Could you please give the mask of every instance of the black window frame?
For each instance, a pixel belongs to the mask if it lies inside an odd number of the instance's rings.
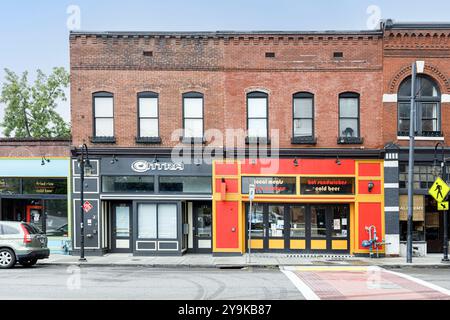
[[[200,92],[192,91],[181,94],[183,95],[182,96],[182,107],[183,129],[183,135],[180,140],[184,143],[195,143],[199,142],[201,143],[205,143],[205,107],[204,94]],[[198,118],[186,117],[185,112],[185,99],[191,99],[189,98],[198,99],[202,99],[202,117]],[[189,119],[201,119],[202,121],[202,136],[200,137],[187,137],[186,134],[186,120],[188,120]]]
[[[115,98],[113,92],[101,91],[100,92],[96,92],[92,94],[92,105],[93,131],[93,135],[91,138],[91,142],[94,143],[115,143]],[[113,116],[111,117],[97,117],[96,115],[95,102],[96,98],[112,98],[113,106]],[[111,136],[97,136],[96,127],[96,119],[112,119],[113,123],[113,135]]]
[[[416,76],[416,82],[415,87],[417,91],[416,104],[416,119],[414,119],[416,125],[415,128],[415,135],[422,137],[443,137],[442,128],[442,100],[441,102],[442,92],[438,82],[430,76],[425,74],[421,74]],[[422,123],[424,119],[422,116],[422,108],[424,104],[431,104],[429,103],[437,104],[437,116],[436,120],[437,124],[437,131],[422,131]],[[409,119],[411,122],[409,111],[407,117],[400,118],[400,104],[406,104],[410,106],[411,102],[411,96],[401,96],[400,92],[402,88],[408,81],[411,82],[413,76],[407,76],[401,83],[397,92],[398,96],[397,107],[397,135],[401,137],[409,136],[409,127],[407,131],[400,131],[400,120],[405,120]],[[438,94],[436,97],[420,95],[421,83],[421,79],[427,79],[434,85],[437,90]],[[434,120],[435,118],[426,119],[424,120]]]
[[[160,116],[159,99],[159,95],[157,92],[149,91],[139,92],[137,95],[137,130],[136,143],[140,143],[157,144],[161,143],[160,132]],[[141,99],[145,98],[153,98],[157,99],[157,114],[156,118],[154,117],[142,117],[140,112],[141,108]],[[151,136],[142,136],[141,131],[141,119],[157,119],[157,129],[158,133],[157,136],[149,137]]]
[[[248,92],[246,95],[246,123],[247,133],[246,142],[247,144],[254,143],[265,143],[269,144],[270,143],[269,132],[269,94],[265,92],[261,91],[251,91],[253,92]],[[266,100],[266,117],[264,118],[250,118],[259,120],[264,119],[266,120],[266,136],[264,137],[250,137],[248,133],[249,131],[249,99],[253,99],[251,98],[265,98]]]
[[[338,144],[362,144],[363,142],[360,123],[361,121],[361,113],[360,109],[361,107],[361,97],[359,93],[355,92],[347,92],[339,93],[338,100]],[[357,99],[357,110],[358,114],[357,117],[341,117],[341,99]],[[358,135],[353,137],[348,137],[342,136],[341,124],[341,120],[346,120],[344,119],[357,120],[357,125]]]
[[[316,144],[317,140],[315,137],[315,97],[313,93],[307,92],[298,92],[293,94],[292,101],[292,135],[291,144]],[[312,103],[311,118],[302,117],[296,118],[295,115],[295,103],[296,99],[311,99]],[[312,120],[311,136],[295,136],[295,120],[301,120],[303,119]]]

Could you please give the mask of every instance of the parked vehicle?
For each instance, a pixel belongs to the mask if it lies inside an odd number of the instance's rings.
[[[30,267],[36,264],[39,259],[45,259],[49,257],[50,251],[47,246],[48,241],[46,235],[42,234],[40,230],[30,224],[22,222],[14,222],[0,221],[0,269],[12,268],[17,262],[25,267]]]

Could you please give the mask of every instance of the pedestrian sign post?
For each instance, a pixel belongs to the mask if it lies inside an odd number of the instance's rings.
[[[255,184],[250,184],[249,187],[249,198],[250,202],[249,207],[249,214],[248,239],[248,263],[251,263],[251,238],[252,228],[251,230],[252,224],[252,203],[254,199],[255,195]]]
[[[445,211],[449,210],[449,203],[447,200],[446,202],[442,202],[438,203],[438,210],[441,211]]]
[[[441,178],[437,178],[435,182],[431,188],[429,190],[429,194],[439,203],[444,201],[446,197],[450,190],[450,188]]]

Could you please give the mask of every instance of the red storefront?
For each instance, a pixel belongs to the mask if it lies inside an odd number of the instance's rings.
[[[213,168],[213,253],[217,255],[226,254],[244,254],[250,245],[253,251],[272,252],[323,253],[358,254],[369,254],[369,248],[363,246],[362,242],[369,239],[369,232],[367,228],[371,227],[371,237],[375,229],[379,242],[383,241],[385,232],[384,219],[383,160],[325,159],[293,159],[251,159],[223,162],[215,162]],[[249,197],[249,184],[254,184],[256,193],[250,214]],[[384,246],[379,245],[379,253],[384,254]]]

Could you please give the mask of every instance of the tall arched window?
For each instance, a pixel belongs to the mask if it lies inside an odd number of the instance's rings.
[[[114,97],[112,93],[108,92],[97,92],[93,94],[93,112],[94,120],[93,137],[96,141],[107,140],[112,140],[114,136]]]
[[[184,138],[195,139],[203,139],[204,133],[204,98],[202,93],[196,92],[189,92],[184,94],[183,95],[183,118],[184,134]]]
[[[255,91],[247,94],[247,120],[248,138],[259,138],[268,139],[268,94],[263,92]]]
[[[339,136],[338,143],[360,143],[360,96],[358,93],[350,92],[346,92],[339,95]]]
[[[415,86],[417,94],[416,101],[416,117],[415,121],[416,135],[421,136],[441,136],[441,131],[440,106],[441,96],[439,88],[435,81],[428,76],[424,75],[418,75],[416,78],[416,82]],[[411,92],[411,77],[407,77],[400,85],[398,93],[398,136],[408,136],[410,127],[410,114]]]

